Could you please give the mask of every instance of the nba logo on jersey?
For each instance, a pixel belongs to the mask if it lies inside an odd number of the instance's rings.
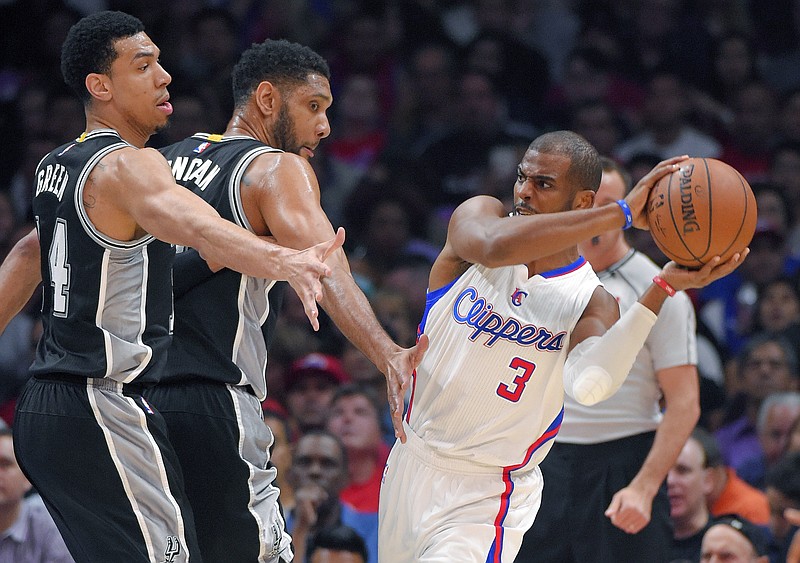
[[[528,293],[516,287],[511,297],[511,301],[513,305],[519,307],[522,303],[524,299],[528,296]]]
[[[141,400],[142,405],[145,410],[148,414],[154,414],[154,412],[149,404],[144,398],[145,397],[139,397]]]
[[[193,152],[199,154],[201,153],[210,146],[211,146],[211,143],[207,142],[203,142],[194,149]]]

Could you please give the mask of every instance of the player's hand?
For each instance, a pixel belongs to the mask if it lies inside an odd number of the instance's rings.
[[[402,444],[406,442],[406,436],[403,425],[404,403],[404,398],[410,382],[411,376],[421,361],[427,349],[429,342],[428,337],[424,334],[419,337],[415,346],[407,349],[402,349],[391,358],[388,365],[386,374],[388,397],[395,436],[400,439]]]
[[[659,275],[663,279],[676,290],[683,290],[693,288],[701,288],[729,274],[740,266],[749,253],[749,248],[745,248],[743,252],[734,254],[727,262],[721,262],[720,257],[716,256],[700,269],[690,269],[680,266],[674,262],[669,262]]]
[[[614,526],[629,534],[635,534],[642,530],[650,521],[651,517],[652,498],[633,487],[629,486],[617,492],[605,512],[605,516],[609,518]]]
[[[679,163],[684,160],[689,159],[688,155],[683,155],[670,158],[662,161],[643,177],[639,181],[625,198],[631,210],[633,218],[633,226],[640,229],[649,230],[646,207],[650,192],[657,182],[666,175],[679,169]]]
[[[287,273],[284,277],[299,296],[303,304],[306,315],[315,331],[319,330],[318,311],[318,303],[323,296],[320,278],[331,274],[331,268],[324,263],[333,252],[342,247],[345,239],[344,229],[340,227],[333,238],[301,251],[287,250],[283,265]]]

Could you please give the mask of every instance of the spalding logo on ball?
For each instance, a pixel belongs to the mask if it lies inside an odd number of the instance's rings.
[[[670,260],[687,267],[698,268],[718,254],[725,261],[736,253],[744,250],[751,241],[755,231],[757,219],[757,208],[755,198],[749,184],[733,167],[719,160],[708,158],[691,158],[680,163],[680,168],[659,180],[650,193],[647,207],[648,221],[651,233],[658,247]]]

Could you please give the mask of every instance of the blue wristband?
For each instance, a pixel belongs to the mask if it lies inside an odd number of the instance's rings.
[[[616,201],[616,202],[622,210],[624,214],[625,218],[625,223],[622,229],[626,230],[632,227],[633,222],[633,218],[631,210],[625,199],[621,199]]]

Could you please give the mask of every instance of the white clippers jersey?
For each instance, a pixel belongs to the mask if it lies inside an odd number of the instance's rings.
[[[506,469],[532,468],[544,458],[561,423],[564,393],[562,374],[571,332],[600,282],[589,264],[582,257],[570,265],[528,278],[526,266],[494,268],[474,265],[451,284],[429,293],[421,330],[430,337],[430,346],[416,372],[407,419],[414,432],[439,454]]]

